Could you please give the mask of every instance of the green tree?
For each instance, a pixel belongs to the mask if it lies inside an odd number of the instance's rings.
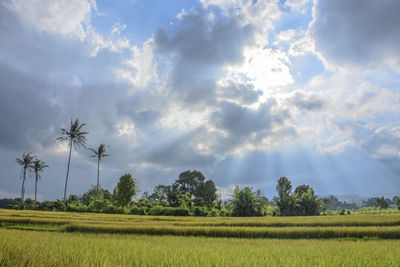
[[[276,187],[276,190],[278,194],[278,198],[275,200],[281,215],[293,215],[294,211],[294,201],[291,195],[292,186],[290,181],[285,177],[281,177],[278,179],[278,183]]]
[[[257,190],[254,196],[255,209],[256,211],[255,215],[258,216],[265,216],[266,214],[266,209],[269,203],[268,198],[262,195],[261,190]]]
[[[114,190],[114,199],[116,200],[117,204],[124,207],[129,205],[132,201],[132,197],[136,194],[136,183],[131,174],[127,173],[129,174],[122,175],[115,189]]]
[[[97,197],[99,197],[99,179],[100,163],[101,159],[109,155],[105,153],[105,146],[104,144],[100,144],[100,145],[97,150],[97,152],[95,149],[91,148],[88,149],[94,153],[89,157],[96,157],[98,161],[97,172]]]
[[[159,185],[154,188],[154,192],[152,193],[150,197],[151,201],[152,201],[163,206],[167,206],[169,204],[168,200],[168,196],[170,192],[171,188],[171,186],[167,185]]]
[[[212,207],[217,198],[217,189],[214,182],[211,180],[207,180],[206,182],[202,182],[197,185],[196,190],[194,195],[195,197],[195,202],[200,206],[206,205],[209,209],[210,208]]]
[[[82,147],[86,148],[86,137],[85,135],[89,133],[87,132],[81,131],[82,129],[86,124],[84,123],[80,124],[79,119],[77,118],[74,123],[71,119],[70,127],[69,131],[63,128],[61,129],[62,133],[61,137],[57,138],[58,141],[68,141],[69,143],[69,152],[67,170],[66,177],[64,194],[63,201],[66,202],[66,197],[68,180],[70,165],[72,148],[73,144],[75,149],[82,146]]]
[[[34,160],[32,166],[30,167],[34,170],[35,174],[35,198],[34,202],[36,207],[37,199],[37,188],[38,180],[41,179],[40,171],[41,173],[44,169],[50,167],[45,162],[39,159],[35,159],[37,160]]]
[[[25,186],[26,176],[27,170],[31,175],[31,170],[32,164],[36,157],[30,152],[25,152],[20,160],[20,158],[17,158],[15,159],[16,161],[22,168],[20,176],[22,178],[23,182],[22,181],[21,196],[21,204],[25,203],[24,202]]]
[[[295,188],[293,199],[294,197],[295,201],[295,209],[296,215],[310,216],[311,215],[319,215],[320,211],[320,205],[319,201],[315,195],[313,189],[307,185],[300,185]]]
[[[255,212],[255,197],[251,187],[246,186],[242,188],[238,187],[240,186],[235,186],[234,191],[233,199],[234,207],[234,215],[237,216],[254,216]]]
[[[384,197],[383,196],[381,197],[379,199],[379,196],[376,200],[376,204],[377,204],[379,208],[384,209],[388,208],[388,204]]]
[[[104,189],[100,187],[98,191],[97,188],[97,186],[92,186],[88,191],[83,194],[81,198],[81,202],[85,205],[90,205],[88,204],[96,199],[105,199],[111,201],[113,200],[112,194],[107,190]]]
[[[184,193],[188,192],[192,195],[194,195],[199,184],[201,184],[205,179],[204,175],[199,171],[195,170],[192,171],[188,170],[181,173],[180,173],[179,177],[175,182],[178,186],[178,190],[181,195],[186,194]]]
[[[398,209],[400,210],[400,197],[396,197],[395,199],[395,203],[396,203]]]

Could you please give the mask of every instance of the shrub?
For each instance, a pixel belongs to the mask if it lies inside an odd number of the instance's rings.
[[[142,207],[132,206],[129,211],[129,214],[138,215],[147,215],[147,209],[144,207]]]
[[[88,207],[80,203],[76,204],[75,204],[72,203],[67,205],[67,211],[78,212],[88,212]]]
[[[154,206],[156,207],[151,208],[148,212],[149,215],[158,216],[188,216],[189,214],[189,210],[186,208],[180,208],[182,207],[176,208],[172,207]]]

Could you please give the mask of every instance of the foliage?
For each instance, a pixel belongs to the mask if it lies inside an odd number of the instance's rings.
[[[24,201],[25,188],[26,174],[27,170],[31,175],[31,170],[33,162],[36,158],[31,152],[24,152],[22,158],[20,159],[21,158],[16,158],[15,160],[22,168],[20,176],[22,178],[23,182],[22,181],[21,196],[21,203],[25,202]]]
[[[292,194],[291,190],[292,188],[291,182],[285,177],[281,177],[278,181],[276,188],[278,194],[278,198],[275,198],[280,214],[285,216],[289,215],[290,216],[296,215],[297,216],[302,216],[319,215],[320,211],[321,205],[319,200],[315,194],[313,189],[307,185],[299,185]],[[329,203],[328,201],[324,201],[325,204]]]
[[[131,174],[126,174],[121,176],[117,185],[114,191],[114,196],[113,196],[117,204],[124,207],[128,206],[132,201],[132,197],[136,194],[136,183]]]
[[[97,188],[96,186],[97,192],[97,196],[99,199],[99,194],[100,184],[99,180],[100,174],[100,163],[101,159],[109,155],[105,153],[105,145],[101,143],[97,150],[93,149],[94,148],[89,148],[89,150],[93,152],[93,156],[92,154],[91,157],[95,157],[98,159],[97,174]]]
[[[31,168],[34,170],[35,174],[35,204],[37,201],[37,184],[39,179],[41,179],[40,171],[41,173],[44,169],[50,167],[45,162],[39,159],[37,159],[33,161]]]
[[[167,207],[159,206],[155,206],[151,208],[148,213],[149,215],[153,215],[174,216],[188,216],[189,214],[189,210],[186,208],[181,208]]]
[[[57,141],[68,141],[69,143],[69,153],[66,178],[63,201],[66,202],[67,185],[68,181],[69,172],[71,159],[72,145],[76,150],[76,147],[86,147],[86,134],[88,134],[88,132],[81,131],[82,129],[86,124],[84,123],[80,124],[78,117],[74,122],[71,120],[69,131],[63,128],[61,129],[62,133],[61,137],[57,138]]]
[[[388,208],[388,204],[386,200],[385,200],[383,196],[381,197],[376,199],[376,204],[377,204],[379,208],[384,209]]]
[[[234,216],[254,216],[255,212],[255,198],[251,187],[246,187],[240,188],[239,186],[235,186],[234,191],[233,199],[234,207]]]
[[[80,200],[85,205],[89,205],[89,203],[96,199],[102,199],[109,200],[111,203],[113,199],[113,198],[112,194],[107,190],[104,189],[100,187],[98,192],[96,186],[92,186],[88,191],[83,194]]]
[[[51,211],[60,211],[65,209],[65,205],[64,204],[61,200],[56,200],[58,201],[44,201],[40,203],[37,207],[38,210]]]
[[[294,215],[294,208],[295,204],[293,198],[291,197],[291,193],[292,187],[291,182],[285,177],[280,177],[277,184],[276,189],[278,196],[275,200],[280,212],[280,214],[285,216],[288,215]]]
[[[296,205],[295,207],[296,215],[306,216],[313,215],[319,215],[320,213],[320,206],[319,201],[315,195],[313,189],[307,185],[301,185],[295,188],[294,195]]]

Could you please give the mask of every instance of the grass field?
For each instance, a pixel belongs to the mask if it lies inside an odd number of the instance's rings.
[[[0,210],[0,266],[227,266],[400,266],[400,214],[302,217],[219,218],[187,217],[162,217],[123,215],[27,211]]]

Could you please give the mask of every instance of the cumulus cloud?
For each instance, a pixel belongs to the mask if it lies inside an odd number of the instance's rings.
[[[379,1],[366,1],[360,0],[352,1],[340,0],[338,1],[316,1],[314,8],[314,18],[310,32],[315,39],[316,49],[321,52],[326,61],[338,65],[344,65],[357,66],[361,68],[370,68],[385,64],[399,68],[399,64],[400,60],[398,52],[398,44],[400,41],[400,33],[398,29],[400,24],[400,18],[397,13],[400,8],[400,2],[395,0]]]
[[[302,92],[295,92],[293,96],[288,99],[290,104],[294,105],[295,106],[300,109],[309,110],[317,110],[322,108],[323,106],[323,101],[320,96],[313,94],[306,94]]]

